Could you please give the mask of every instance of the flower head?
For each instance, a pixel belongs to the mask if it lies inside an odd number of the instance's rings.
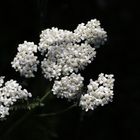
[[[87,111],[90,110],[94,110],[97,106],[101,105],[102,106],[106,104],[110,101],[112,101],[113,95],[113,90],[114,80],[113,75],[109,75],[101,73],[98,78],[98,80],[94,81],[91,79],[89,85],[86,87],[88,88],[87,93],[81,96],[80,102],[80,106],[81,106],[83,110]]]
[[[31,93],[29,93],[26,89],[22,89],[22,85],[21,87],[17,82],[18,81],[12,80],[8,80],[10,81],[5,82],[4,86],[3,83],[0,88],[0,118],[4,118],[5,116],[9,114],[9,112],[10,106],[14,104],[17,100],[22,99],[27,100],[29,96],[30,97],[32,96]]]
[[[82,23],[78,25],[76,29],[74,30],[75,36],[78,36],[76,37],[80,39],[78,40],[82,40],[90,44],[93,44],[95,48],[98,48],[99,46],[104,44],[104,43],[107,39],[107,35],[106,30],[105,32],[103,28],[101,28],[100,23],[98,20],[94,19],[89,21],[88,20],[87,24]]]
[[[84,78],[79,74],[77,74],[73,73],[69,76],[62,77],[60,81],[55,81],[52,89],[54,95],[57,95],[57,97],[71,99],[75,97],[76,95],[80,94],[80,92],[83,86],[83,82]]]
[[[37,51],[37,45],[33,45],[35,44],[32,42],[23,41],[25,42],[23,44],[19,44],[18,51],[17,55],[16,56],[12,62],[11,63],[13,68],[17,71],[19,71],[21,76],[25,76],[26,78],[30,77],[34,77],[34,72],[38,71],[37,70],[37,66],[39,62],[37,59],[37,55],[36,57],[34,53],[38,52]]]
[[[40,40],[39,47],[38,46],[39,51],[43,54],[50,48],[48,47],[60,45],[62,44],[65,44],[73,42],[74,38],[73,33],[71,31],[65,30],[60,29],[52,27],[53,28],[49,29],[43,30],[40,36]]]
[[[50,47],[46,56],[42,62],[41,65],[42,70],[45,78],[50,79],[54,78],[58,79],[61,75],[65,75],[64,76],[68,75],[73,72],[78,72],[79,70],[83,70],[88,64],[92,62],[96,54],[96,53],[95,49],[90,46],[89,44],[83,43],[80,45],[70,43],[65,46],[64,45],[54,46]]]

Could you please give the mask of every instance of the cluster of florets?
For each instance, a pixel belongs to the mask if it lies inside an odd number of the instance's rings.
[[[61,45],[57,46],[52,46],[51,49],[48,50],[48,52],[45,57],[41,64],[42,72],[43,70],[44,77],[50,80],[52,80],[52,78],[56,78],[57,79],[62,75],[68,75],[73,72],[77,72],[82,69],[82,70],[90,63],[91,63],[96,54],[95,49],[96,48],[93,48],[88,44],[85,43],[85,44],[82,43],[81,45],[69,43],[65,46]]]
[[[96,81],[93,81],[91,78],[89,85],[87,86],[87,90],[86,94],[84,90],[83,92],[84,85],[83,82],[84,78],[79,74],[72,73],[70,76],[66,76],[61,78],[60,80],[56,80],[54,83],[52,90],[54,95],[61,98],[66,98],[70,100],[73,99],[79,98],[80,95],[80,99],[79,106],[81,106],[83,110],[87,111],[90,110],[94,110],[97,106],[101,105],[102,106],[112,101],[113,95],[113,93],[114,79],[112,74],[109,75],[101,73]],[[84,92],[84,94],[82,93]]]
[[[81,91],[81,90],[83,86],[83,82],[84,78],[79,74],[72,73],[70,76],[66,76],[61,78],[61,80],[57,81],[55,81],[52,89],[54,95],[57,95],[57,97],[71,99],[75,97],[82,92]]]
[[[86,87],[88,88],[87,93],[81,96],[80,102],[80,106],[81,106],[83,110],[87,111],[90,110],[94,110],[97,106],[101,105],[102,106],[106,104],[110,101],[112,101],[113,95],[113,89],[114,83],[114,79],[112,74],[110,75],[105,74],[101,73],[96,81],[94,81],[91,79],[90,78],[90,82],[88,86]]]
[[[0,77],[0,118],[4,118],[5,116],[9,115],[10,106],[14,104],[17,100],[22,99],[27,100],[29,96],[30,97],[32,96],[31,93],[29,93],[26,89],[22,89],[22,85],[21,87],[15,80],[11,80],[6,82],[5,83],[4,85],[4,77]]]
[[[41,54],[43,58],[40,63],[43,75],[46,79],[50,80],[54,80],[54,84],[52,90],[53,94],[60,98],[75,99],[80,100],[79,105],[84,111],[93,110],[100,105],[102,106],[112,100],[113,94],[113,90],[114,80],[113,75],[102,74],[101,73],[96,81],[94,81],[91,79],[89,84],[87,87],[87,93],[85,90],[83,82],[84,78],[79,74],[76,74],[81,70],[85,69],[85,67],[93,61],[96,54],[95,48],[99,48],[99,46],[104,44],[107,39],[107,34],[105,30],[100,26],[100,22],[95,19],[89,21],[85,24],[83,23],[79,24],[73,32],[71,31],[54,28],[43,30],[40,36],[40,41],[38,46],[31,42],[26,41],[22,44],[20,44],[18,48],[18,52],[12,63],[11,62],[12,66],[15,70],[20,72],[21,76],[25,76],[27,78],[36,76],[33,73],[36,72],[39,61],[36,55],[38,49]],[[9,106],[13,104],[17,99],[26,99],[32,95],[25,90],[21,90],[21,88],[16,81],[11,80],[11,81],[6,82],[4,87],[0,88],[0,113],[2,118],[9,113]],[[0,78],[0,86],[4,83],[3,78]]]
[[[12,62],[11,61],[12,66],[16,71],[20,72],[21,77],[22,76],[23,76],[27,77],[25,78],[34,77],[34,72],[38,71],[37,70],[37,66],[39,62],[37,59],[37,55],[36,57],[35,54],[37,51],[37,45],[33,45],[35,44],[32,42],[23,41],[25,42],[23,44],[19,44],[18,51],[17,55],[16,56]]]
[[[61,76],[65,76],[70,74],[73,72],[77,72],[82,69],[83,70],[88,64],[92,62],[96,54],[95,48],[101,45],[106,41],[107,35],[103,28],[100,27],[100,22],[95,19],[90,21],[85,24],[83,23],[78,25],[74,32],[66,30],[64,30],[56,28],[47,29],[43,31],[42,32],[40,36],[40,41],[38,46],[33,43],[34,42],[29,42],[25,41],[24,43],[19,45],[18,50],[18,52],[12,63],[12,67],[17,71],[19,71],[21,75],[26,77],[27,78],[36,76],[34,74],[37,70],[37,66],[39,62],[36,55],[34,54],[37,52],[37,48],[41,53],[44,57],[43,61],[41,61],[41,66],[42,72],[45,78],[51,80],[60,78]],[[89,46],[93,43],[93,47]]]
[[[64,30],[52,27],[53,28],[49,29],[43,30],[40,36],[40,42],[38,48],[38,49],[41,53],[42,54],[46,53],[48,49],[52,46],[55,46],[63,44],[65,45],[65,44],[73,42],[75,38],[74,39],[73,32],[66,30]]]
[[[87,22],[87,24],[82,23],[78,25],[74,32],[66,30],[59,29],[54,27],[50,29],[43,30],[40,36],[40,41],[38,49],[43,55],[46,51],[47,53],[48,48],[50,48],[50,46],[64,45],[64,46],[69,43],[74,43],[86,42],[88,44],[93,44],[95,48],[99,47],[99,46],[104,44],[104,43],[107,39],[107,35],[106,30],[105,32],[103,28],[101,28],[100,23],[98,20],[94,19]]]
[[[87,22],[87,24],[82,23],[78,25],[78,26],[74,31],[75,36],[80,40],[84,41],[90,44],[93,44],[95,48],[97,48],[101,46],[99,45],[103,45],[106,40],[107,42],[107,35],[106,30],[105,32],[103,28],[101,28],[100,23],[98,20],[94,19],[92,20]]]
[[[41,63],[41,66],[43,74],[45,78],[51,80],[54,78],[58,79],[61,75],[65,76],[73,72],[78,72],[78,70],[84,69],[88,64],[92,62],[94,57],[95,57],[96,53],[95,49],[98,45],[98,47],[103,44],[106,40],[107,36],[105,31],[100,27],[100,23],[99,21],[95,19],[88,22],[86,25],[82,23],[83,24],[78,25],[78,27],[73,32],[65,30],[57,29],[58,28],[47,29],[43,31],[42,32],[40,36],[40,42],[38,47],[39,51],[43,54],[46,54],[44,59]],[[93,44],[95,48],[92,47],[91,48],[90,44]]]

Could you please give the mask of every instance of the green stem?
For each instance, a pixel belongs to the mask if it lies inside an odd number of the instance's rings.
[[[50,90],[47,92],[46,93],[40,100],[40,103],[43,103],[44,101],[48,96],[51,92],[51,90]]]
[[[63,110],[57,111],[59,112],[55,112],[44,114],[40,114],[36,116],[42,117],[46,117],[55,116],[63,113],[70,110],[71,109],[77,106],[77,104],[74,104],[72,105],[67,108]]]
[[[8,129],[4,135],[7,136],[19,125],[27,118],[32,114],[37,106],[35,106],[32,108],[33,109],[28,112],[22,117],[17,121]],[[46,93],[40,100],[40,103],[44,103],[43,102],[48,96],[51,92],[51,90],[47,92]]]
[[[14,110],[23,109],[29,109],[30,110],[42,105],[42,104],[44,101],[48,96],[51,92],[51,90],[47,92],[46,93],[42,98],[38,99],[38,98],[34,101],[30,102],[32,103],[20,104],[14,105],[10,107],[10,110]]]

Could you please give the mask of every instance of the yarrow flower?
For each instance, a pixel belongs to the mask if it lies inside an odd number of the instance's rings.
[[[104,44],[105,41],[107,41],[107,34],[105,30],[104,32],[104,29],[100,27],[100,22],[98,20],[94,19],[92,20],[87,22],[87,24],[82,23],[78,25],[76,29],[74,31],[75,36],[80,40],[84,41],[90,44],[93,44],[95,48],[99,48],[99,46]]]
[[[113,92],[114,80],[113,75],[109,75],[101,73],[96,81],[93,81],[91,78],[89,84],[87,87],[87,91],[85,94],[85,89],[83,83],[84,79],[78,72],[85,69],[85,67],[93,61],[96,55],[95,49],[100,47],[100,45],[103,45],[107,39],[107,34],[101,26],[99,21],[95,19],[89,21],[85,24],[83,23],[79,24],[75,30],[73,31],[64,30],[53,27],[50,29],[43,30],[40,36],[40,41],[38,46],[31,42],[24,41],[24,44],[19,44],[18,49],[18,53],[14,59],[11,63],[13,68],[20,73],[20,75],[27,78],[34,77],[37,70],[37,67],[39,63],[39,60],[36,54],[38,50],[41,53],[40,62],[41,67],[43,76],[50,81],[54,79],[54,83],[52,89],[53,94],[60,98],[66,98],[71,101],[72,99],[77,100],[77,102],[82,108],[84,111],[93,110],[100,105],[102,106],[113,100]],[[3,87],[4,81],[4,77],[0,77],[0,118],[4,118],[7,115],[9,115],[10,106],[14,104],[17,100],[22,99],[28,99],[28,97],[31,97],[31,93],[29,93],[19,85],[16,81],[12,80],[6,82]]]
[[[79,105],[81,106],[83,110],[87,111],[90,110],[94,110],[97,106],[101,105],[102,106],[106,104],[111,101],[112,101],[113,96],[113,92],[114,80],[113,75],[109,75],[101,73],[98,78],[99,79],[95,81],[94,82],[91,78],[90,83],[87,87],[88,88],[87,93],[81,96],[80,103]]]
[[[13,68],[17,71],[19,71],[21,76],[25,76],[26,78],[33,77],[34,77],[34,72],[38,71],[37,70],[37,66],[39,63],[38,59],[37,61],[37,55],[36,57],[34,53],[38,52],[37,51],[37,45],[33,45],[35,44],[32,42],[23,41],[25,42],[23,44],[19,44],[18,51],[17,55],[16,56],[12,62],[11,63]]]
[[[70,43],[65,46],[61,45],[57,46],[52,46],[51,49],[49,49],[47,54],[43,61],[41,63],[41,67],[45,78],[52,80],[52,78],[56,78],[57,79],[62,75],[67,75],[73,72],[78,72],[78,70],[84,69],[88,64],[92,62],[96,54],[95,49],[90,46],[89,44],[83,43],[80,45]]]
[[[41,34],[40,35],[40,41],[39,45],[38,50],[43,54],[48,50],[50,46],[56,46],[61,44],[65,45],[65,44],[73,42],[74,39],[73,32],[66,30],[64,30],[52,27],[53,28],[49,29],[43,30]]]
[[[79,74],[72,73],[70,76],[66,76],[61,78],[61,80],[57,81],[55,81],[52,89],[54,95],[56,95],[56,96],[61,98],[65,98],[69,99],[69,100],[73,98],[77,95],[80,94],[81,90],[83,86],[83,82],[84,78]]]
[[[68,75],[73,72],[78,72],[78,70],[84,69],[88,64],[92,62],[96,54],[95,49],[104,43],[106,40],[107,35],[103,28],[100,27],[100,23],[98,20],[94,19],[95,20],[88,21],[86,25],[82,23],[83,24],[79,24],[77,28],[73,32],[56,28],[47,29],[43,31],[42,32],[40,36],[40,42],[38,48],[39,51],[43,54],[45,54],[45,57],[41,64],[42,71],[45,78],[51,80],[54,78],[58,79],[61,75],[65,76]],[[94,48],[91,47],[90,44],[94,44]]]
[[[4,118],[5,116],[9,115],[10,106],[14,104],[17,100],[22,99],[27,100],[29,96],[30,97],[32,96],[31,93],[29,93],[26,89],[22,89],[22,85],[21,87],[17,82],[18,81],[13,80],[7,81],[4,85],[4,77],[0,77],[0,81],[3,81],[0,83],[2,83],[0,87],[0,118]]]
[[[52,46],[55,46],[63,44],[64,46],[69,43],[79,43],[84,41],[88,43],[89,44],[94,44],[94,47],[97,48],[101,45],[105,44],[104,43],[107,39],[107,34],[105,30],[104,32],[104,29],[100,27],[100,22],[98,20],[94,19],[92,20],[87,22],[87,24],[82,23],[78,25],[74,32],[66,30],[64,30],[52,27],[53,28],[49,29],[43,30],[40,36],[40,40],[39,47],[38,46],[39,51],[43,54],[47,52],[48,48]]]

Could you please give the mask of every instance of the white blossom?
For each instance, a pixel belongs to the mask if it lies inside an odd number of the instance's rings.
[[[11,63],[13,68],[17,71],[19,71],[21,76],[25,76],[26,78],[30,77],[34,77],[34,72],[38,71],[37,70],[37,66],[39,62],[37,59],[37,55],[36,57],[34,53],[38,52],[37,51],[37,45],[36,45],[32,42],[23,41],[25,42],[23,44],[19,44],[18,51],[17,55],[16,56],[12,62]]]
[[[81,90],[83,86],[83,82],[84,78],[79,74],[77,74],[73,73],[69,76],[62,77],[60,81],[57,81],[57,79],[54,83],[52,90],[54,95],[57,95],[57,97],[71,99],[75,97],[76,95],[80,94]]]
[[[92,62],[96,54],[96,53],[95,49],[90,46],[89,44],[83,43],[80,45],[70,43],[65,46],[61,45],[57,46],[53,46],[49,49],[47,55],[46,53],[46,58],[44,58],[43,62],[42,60],[41,67],[45,78],[52,80],[50,79],[54,78],[58,79],[60,77],[58,76],[64,75],[64,76],[69,74],[70,73],[74,72],[78,72],[78,70],[84,69],[88,64]]]
[[[38,48],[41,53],[42,54],[46,53],[51,46],[63,45],[66,46],[66,44],[72,43],[74,44],[78,43],[79,44],[82,42],[86,42],[90,44],[94,44],[95,49],[96,48],[99,47],[99,46],[104,44],[104,43],[107,39],[107,34],[104,30],[104,29],[100,27],[100,22],[98,20],[94,19],[89,21],[88,21],[86,25],[83,23],[79,24],[75,30],[74,31],[74,32],[66,30],[55,28],[53,27],[50,29],[43,30],[40,36],[40,42]]]
[[[102,106],[106,104],[110,101],[112,101],[113,95],[113,89],[114,83],[114,79],[112,74],[110,75],[105,74],[101,73],[98,78],[98,80],[94,81],[91,79],[90,78],[90,82],[88,86],[86,87],[88,88],[87,93],[81,96],[80,102],[80,106],[81,106],[83,110],[87,111],[90,110],[94,110],[97,106],[101,105]]]
[[[29,93],[26,89],[22,89],[22,85],[21,87],[15,80],[10,80],[8,81],[3,85],[0,88],[0,118],[3,118],[7,115],[9,115],[9,112],[10,106],[14,104],[17,100],[22,99],[27,100],[29,96],[30,97],[32,96],[31,93]]]
[[[40,41],[39,46],[38,48],[41,53],[44,54],[50,46],[54,46],[62,44],[66,44],[72,42],[73,42],[74,39],[73,32],[66,30],[64,30],[52,27],[53,28],[49,29],[43,30],[40,36]]]
[[[43,54],[45,54],[45,57],[41,64],[42,71],[45,78],[51,80],[54,78],[58,79],[61,75],[64,76],[68,75],[73,72],[77,72],[82,69],[83,70],[88,64],[92,62],[96,54],[95,49],[99,46],[103,44],[106,40],[107,35],[103,28],[100,27],[100,22],[95,19],[90,21],[85,24],[83,23],[78,25],[78,26],[74,31],[74,32],[66,30],[64,30],[52,27],[51,29],[47,29],[43,31],[42,32],[40,36],[40,42],[38,47],[39,51]],[[90,44],[94,44],[94,48],[91,47]]]
[[[98,20],[94,19],[89,21],[88,20],[87,24],[82,23],[78,25],[76,29],[74,30],[75,36],[81,40],[85,41],[90,44],[94,44],[94,47],[97,48],[101,45],[105,44],[104,43],[107,39],[107,34],[105,30],[104,32],[104,29],[100,27],[100,22]]]

